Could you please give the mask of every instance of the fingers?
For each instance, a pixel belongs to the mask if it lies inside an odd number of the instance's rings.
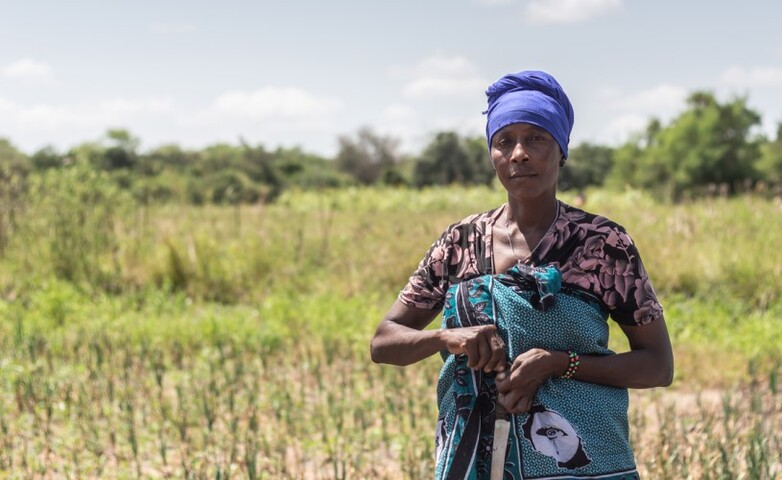
[[[505,346],[503,341],[496,329],[492,329],[488,336],[480,344],[480,349],[481,359],[475,367],[477,369],[482,369],[487,373],[494,371],[503,371],[506,367],[506,355]]]
[[[492,355],[492,349],[490,343],[490,338],[485,335],[481,335],[477,340],[479,357],[472,368],[477,369],[475,370],[485,369],[485,368],[491,359]]]
[[[516,367],[516,362],[514,361],[510,366],[503,371],[497,374],[495,378],[495,382],[500,393],[507,393],[514,390],[519,391],[525,387],[524,377],[520,375]]]
[[[502,372],[506,367],[506,355],[504,342],[496,330],[491,337],[489,342],[491,350],[490,355],[490,359],[484,367],[484,371],[488,373],[492,371]]]
[[[507,366],[505,345],[494,324],[480,327],[470,327],[448,330],[449,334],[446,345],[447,350],[454,354],[467,354],[467,367],[477,370],[483,370],[487,372],[504,370]]]
[[[521,413],[530,411],[535,396],[540,386],[548,377],[541,373],[542,368],[539,362],[545,359],[545,351],[540,349],[532,349],[516,357],[510,366],[496,376],[495,381],[502,404],[509,413]]]
[[[468,367],[478,370],[492,371],[488,368],[490,363],[494,357],[493,348],[489,340],[483,336],[479,336],[467,345],[468,363]]]
[[[523,396],[518,400],[513,408],[507,411],[513,414],[526,413],[530,411],[532,407],[533,397],[527,396]]]
[[[498,397],[498,402],[502,404],[502,405],[508,413],[515,414],[526,413],[531,410],[534,396],[522,395],[517,391],[512,391],[506,394],[500,394]]]
[[[468,360],[467,367],[477,370],[483,370],[487,372],[496,370],[501,366],[504,370],[505,364],[505,348],[504,343],[498,333],[495,326],[492,325],[476,328],[470,332],[469,337],[465,338],[462,347],[463,351],[467,354]]]
[[[478,364],[480,360],[480,349],[477,341],[467,341],[464,346],[465,352],[468,357],[468,361],[467,366],[472,369],[475,369]]]

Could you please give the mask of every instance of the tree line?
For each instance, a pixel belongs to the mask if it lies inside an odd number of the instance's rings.
[[[30,155],[20,152],[7,139],[0,139],[0,195],[6,200],[23,192],[27,176],[70,168],[83,168],[105,173],[121,189],[126,190],[142,203],[175,201],[192,203],[237,204],[273,201],[284,189],[335,188],[358,185],[403,185],[418,188],[446,184],[487,185],[493,183],[494,175],[484,137],[466,137],[449,131],[436,133],[418,155],[401,155],[398,139],[378,134],[369,128],[363,128],[352,134],[338,137],[338,153],[332,159],[305,152],[298,148],[279,148],[272,150],[240,140],[237,144],[217,144],[198,150],[188,150],[172,144],[141,152],[139,139],[124,129],[109,130],[99,141],[83,143],[62,153],[48,146]],[[648,190],[663,198],[674,200],[716,193],[733,194],[751,188],[779,191],[782,185],[782,122],[773,139],[758,133],[762,117],[748,106],[745,96],[719,102],[711,92],[697,91],[688,97],[685,111],[666,124],[651,118],[646,128],[618,147],[584,143],[571,147],[569,159],[559,178],[561,190],[580,190],[597,186],[619,188],[630,187]]]

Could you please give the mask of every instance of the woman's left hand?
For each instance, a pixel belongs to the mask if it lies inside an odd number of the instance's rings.
[[[538,389],[543,382],[554,374],[555,362],[552,352],[541,349],[531,349],[519,355],[513,362],[510,369],[496,374],[495,381],[499,391],[498,400],[508,413],[515,414],[527,412],[531,409],[534,397]]]

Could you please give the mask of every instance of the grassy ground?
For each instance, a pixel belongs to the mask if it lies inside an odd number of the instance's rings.
[[[429,245],[450,222],[503,201],[501,192],[489,189],[371,190],[286,194],[276,206],[231,208],[170,206],[139,207],[113,191],[71,202],[74,189],[56,184],[17,212],[0,269],[0,478],[430,478],[433,466],[432,441],[436,411],[433,385],[440,363],[436,357],[406,369],[371,364],[367,344],[377,322]],[[754,197],[715,199],[675,206],[658,203],[637,192],[590,192],[585,207],[625,224],[638,245],[664,305],[678,363],[674,388],[632,392],[631,431],[640,470],[649,478],[773,478],[782,476],[781,452],[782,396],[779,391],[782,302],[782,223],[771,221],[782,213],[780,204]],[[612,348],[625,349],[620,330],[612,328]]]

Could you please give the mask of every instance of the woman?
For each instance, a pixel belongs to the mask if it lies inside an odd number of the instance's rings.
[[[645,388],[670,385],[673,374],[673,355],[661,308],[634,244],[621,225],[562,203],[556,197],[557,173],[566,164],[573,114],[571,103],[556,79],[544,72],[528,71],[506,75],[489,87],[486,135],[493,167],[507,194],[507,203],[451,225],[432,246],[379,325],[370,346],[374,362],[408,366],[440,351],[445,361],[438,385],[437,478],[488,478],[496,410],[502,408],[511,414],[510,434],[499,462],[506,478],[638,478],[627,434],[627,388]],[[629,339],[630,351],[616,354],[607,349],[609,315]],[[425,329],[443,309],[443,329]]]

